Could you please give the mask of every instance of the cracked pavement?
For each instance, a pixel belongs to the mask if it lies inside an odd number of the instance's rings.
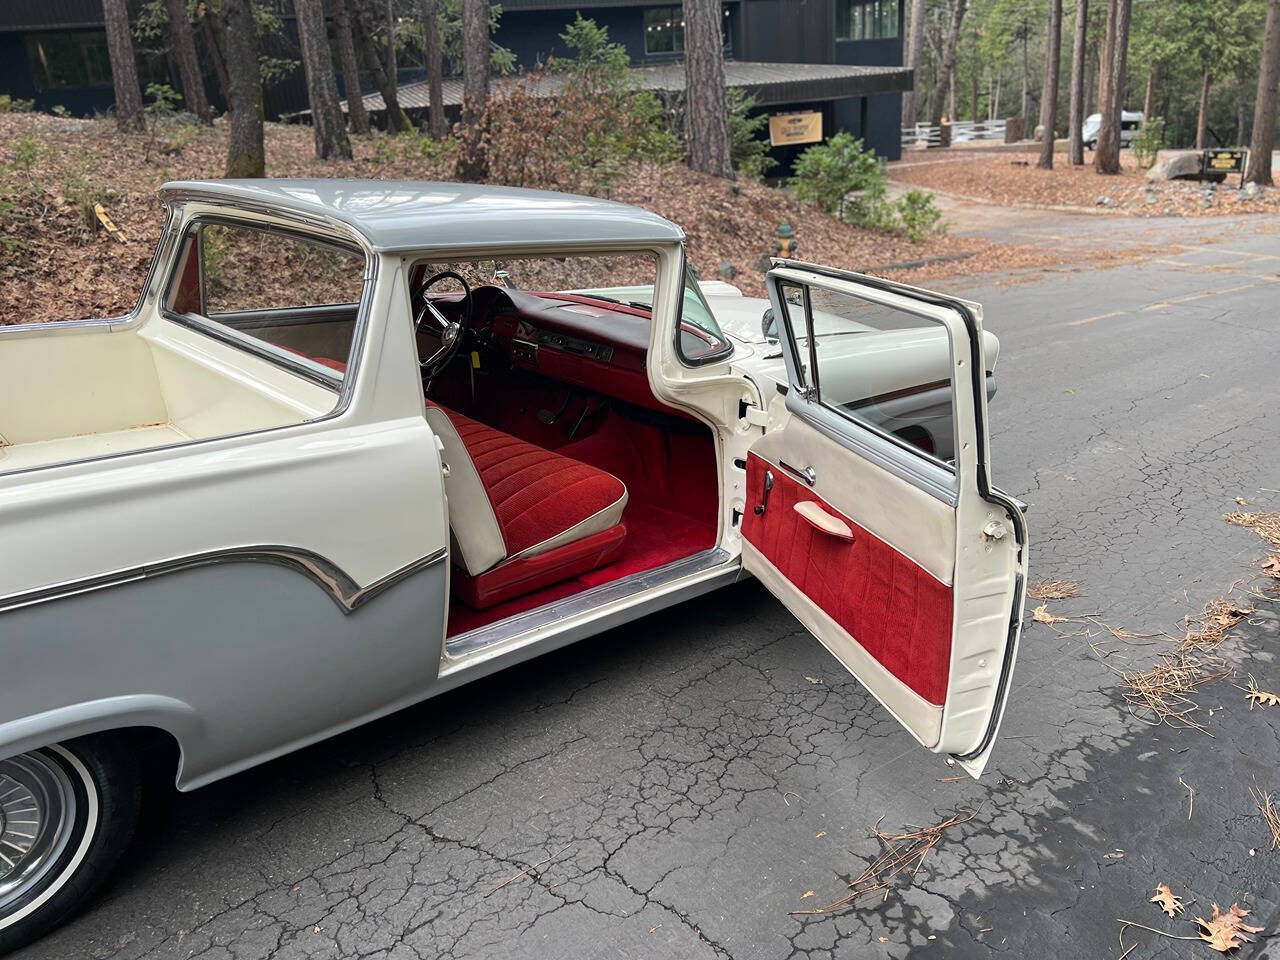
[[[1188,919],[1167,920],[1147,898],[1162,880],[1188,901],[1187,918],[1239,900],[1270,933],[1280,932],[1280,861],[1247,789],[1280,790],[1280,708],[1249,710],[1239,690],[1222,680],[1199,690],[1211,734],[1144,725],[1128,715],[1111,667],[1150,662],[1165,640],[1099,644],[1106,662],[1074,631],[1027,624],[1009,710],[989,773],[975,784],[920,747],[755,583],[744,583],[631,624],[193,794],[150,797],[144,828],[120,873],[85,914],[19,955],[23,960],[372,958],[805,958],[1031,956],[1120,957],[1212,956],[1206,947],[1119,928],[1117,917],[1191,936]],[[1164,252],[1137,264],[965,279],[944,289],[985,303],[985,324],[1002,338],[997,393],[991,409],[995,482],[1031,503],[1032,579],[1076,578],[1088,596],[1052,605],[1057,614],[1094,614],[1141,635],[1167,630],[1248,575],[1265,546],[1252,532],[1221,521],[1243,496],[1257,509],[1280,509],[1280,243],[1267,220],[1159,223],[1059,217],[990,228],[1029,243],[1160,243]],[[894,831],[937,822],[959,809],[977,809],[974,820],[943,837],[909,888],[831,916],[792,916],[790,910],[835,899],[877,852],[872,826]],[[1257,613],[1235,631],[1226,656],[1266,689],[1280,690],[1280,603],[1256,600]],[[1280,939],[1262,939],[1238,955],[1280,958]],[[1193,817],[1181,781],[1195,788]]]

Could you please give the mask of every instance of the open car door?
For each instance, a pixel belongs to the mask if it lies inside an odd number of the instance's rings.
[[[980,306],[875,278],[792,261],[778,261],[766,280],[788,377],[787,416],[750,447],[747,463],[743,563],[930,751],[951,754],[972,776],[979,777],[990,754],[1009,689],[1021,622],[1027,555],[1024,518],[1016,502],[989,485],[987,399],[993,393],[998,341],[982,331]]]

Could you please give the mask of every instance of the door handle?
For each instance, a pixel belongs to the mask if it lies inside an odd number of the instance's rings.
[[[825,510],[815,501],[802,501],[794,504],[794,510],[813,528],[824,534],[850,543],[854,542],[854,534],[852,529],[844,520],[829,513]]]
[[[806,466],[802,469],[780,460],[779,465],[802,480],[811,487],[816,486],[816,472],[812,466]]]
[[[764,481],[762,500],[754,509],[755,515],[763,515],[767,508],[768,499],[775,483],[774,475],[772,471],[766,470]]]

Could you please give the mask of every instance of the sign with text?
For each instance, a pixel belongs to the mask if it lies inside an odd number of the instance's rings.
[[[1247,151],[1242,149],[1207,149],[1203,151],[1202,168],[1205,173],[1244,173]]]
[[[774,114],[769,117],[770,144],[774,147],[822,142],[823,137],[823,120],[821,111],[806,111],[797,113]]]

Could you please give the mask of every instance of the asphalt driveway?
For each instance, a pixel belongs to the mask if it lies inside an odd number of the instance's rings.
[[[157,798],[124,872],[88,913],[21,955],[26,960],[97,958],[570,958],[988,957],[1107,957],[1212,956],[1206,947],[1130,928],[1121,943],[1120,917],[1187,937],[1195,926],[1165,918],[1147,898],[1164,881],[1190,901],[1189,917],[1238,900],[1270,932],[1280,931],[1280,851],[1273,850],[1248,788],[1280,791],[1280,707],[1252,710],[1227,680],[1200,688],[1203,716],[1212,735],[1143,725],[1128,714],[1112,668],[1150,660],[1165,640],[1090,645],[1077,631],[1028,624],[1002,741],[984,781],[971,783],[914,743],[761,588],[748,583],[628,626],[192,795]],[[1280,240],[1264,220],[1136,225],[1090,217],[985,225],[1024,242],[1153,244],[1156,252],[1125,266],[965,280],[946,289],[980,300],[1003,346],[992,416],[996,483],[1031,502],[1033,579],[1077,578],[1088,596],[1055,605],[1056,613],[1095,614],[1138,635],[1169,630],[1248,574],[1265,547],[1253,533],[1221,521],[1240,496],[1257,509],[1280,509]],[[935,823],[960,809],[976,813],[932,850],[910,888],[831,916],[794,916],[790,911],[834,899],[878,851],[869,831]],[[1280,690],[1280,604],[1254,597],[1257,610],[1225,648],[1265,689]],[[1280,956],[1265,937],[1241,955]]]

